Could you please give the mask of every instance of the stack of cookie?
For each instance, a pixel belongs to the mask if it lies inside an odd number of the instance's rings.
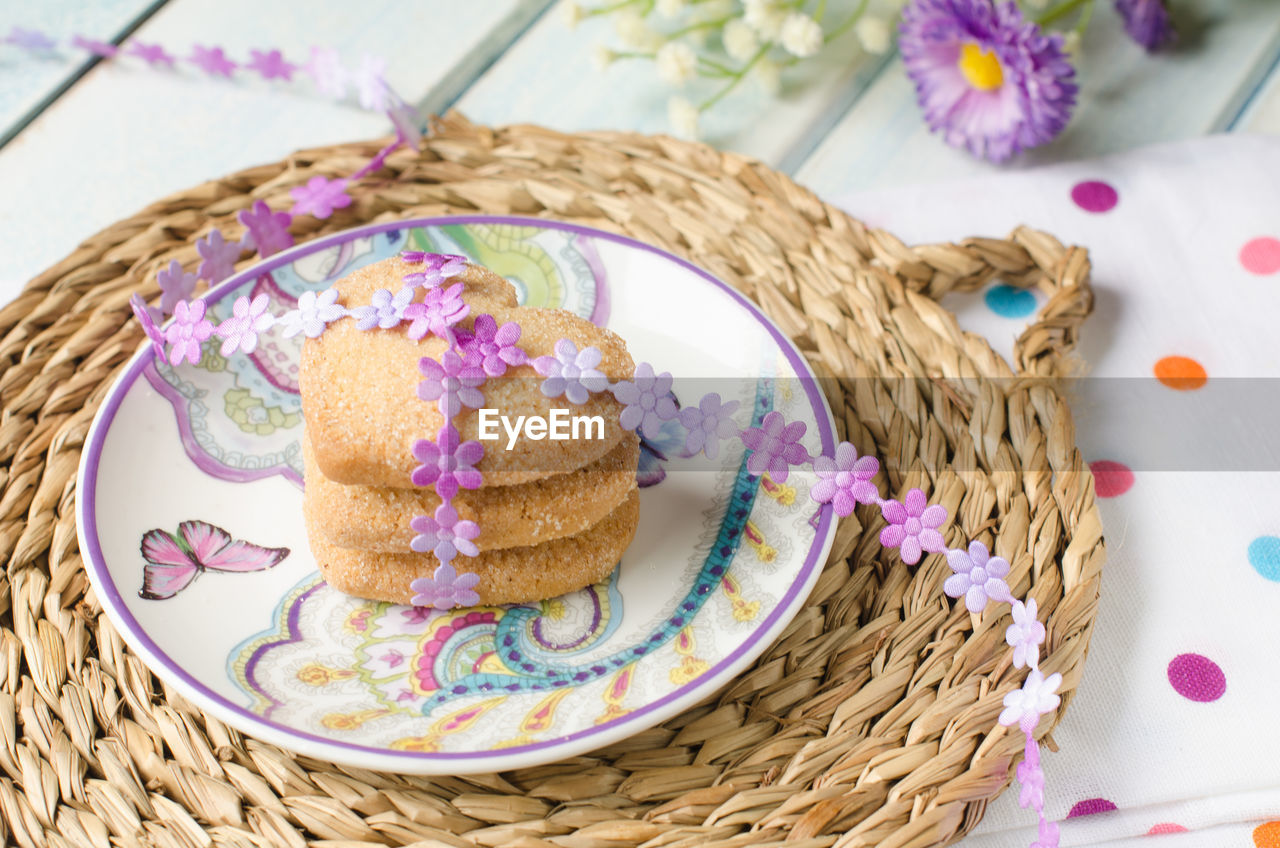
[[[483,383],[487,439],[481,439],[481,409],[463,408],[451,420],[462,442],[479,440],[485,454],[473,467],[483,475],[479,488],[461,488],[451,500],[459,520],[478,524],[477,557],[459,555],[451,562],[456,572],[478,575],[474,590],[482,604],[525,602],[549,598],[590,585],[609,575],[634,535],[640,510],[635,478],[640,440],[617,423],[622,406],[606,390],[577,405],[563,397],[549,398],[541,391],[542,378],[530,364],[513,365]],[[447,421],[436,403],[419,399],[423,357],[441,362],[449,344],[435,335],[413,341],[404,328],[362,330],[349,318],[330,324],[323,334],[304,343],[299,380],[306,428],[303,449],[305,476],[304,512],[311,549],[328,583],[343,592],[366,598],[409,604],[415,594],[409,585],[420,578],[431,578],[441,564],[435,553],[412,551],[414,517],[434,515],[442,500],[433,486],[414,486],[411,479],[420,462],[413,448],[420,439],[435,443]],[[599,368],[611,381],[631,378],[634,364],[621,338],[566,311],[518,307],[512,284],[481,267],[469,266],[449,283],[461,282],[469,314],[455,329],[471,330],[478,315],[492,315],[498,327],[514,321],[521,329],[518,344],[530,360],[551,355],[558,340],[567,339],[602,352]],[[350,308],[370,303],[377,290],[400,291],[408,266],[397,257],[362,268],[338,283],[339,302]],[[529,438],[495,427],[494,418],[552,420],[556,408],[598,422],[569,439]]]

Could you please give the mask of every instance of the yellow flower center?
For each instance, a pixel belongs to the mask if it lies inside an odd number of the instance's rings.
[[[962,48],[961,55],[958,65],[962,73],[971,86],[981,91],[989,91],[997,89],[1003,84],[1003,72],[1000,64],[993,51],[984,50],[976,43],[965,43]]]

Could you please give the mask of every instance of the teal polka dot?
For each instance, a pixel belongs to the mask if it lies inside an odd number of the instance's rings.
[[[1032,315],[1036,308],[1036,301],[1034,296],[1030,291],[1003,284],[997,284],[986,291],[984,298],[986,305],[998,315],[1008,318],[1020,318]]]
[[[1264,578],[1276,582],[1280,582],[1280,537],[1272,536],[1259,536],[1252,541],[1248,548],[1248,559],[1253,568]]]

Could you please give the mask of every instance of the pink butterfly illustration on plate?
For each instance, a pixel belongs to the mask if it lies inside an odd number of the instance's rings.
[[[141,551],[146,561],[140,598],[156,600],[171,598],[191,584],[197,576],[207,570],[229,573],[243,573],[265,570],[278,564],[291,552],[286,548],[265,548],[240,540],[234,540],[224,529],[202,521],[194,520],[180,523],[177,536],[160,529],[149,530],[142,538]]]

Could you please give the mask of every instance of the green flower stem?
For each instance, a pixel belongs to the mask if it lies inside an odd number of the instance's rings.
[[[849,16],[830,32],[824,35],[824,45],[828,44],[837,38],[849,29],[864,13],[868,5],[868,0],[861,0],[858,6]]]
[[[721,63],[700,55],[698,58],[699,63],[706,66],[715,71],[718,75],[727,77],[736,75],[740,72]]]
[[[1079,17],[1075,26],[1075,32],[1082,36],[1087,29],[1091,19],[1093,12],[1096,7],[1094,0],[1089,0]]]
[[[763,58],[772,46],[774,42],[766,42],[744,66],[736,71],[731,71],[732,77],[726,85],[713,95],[698,106],[699,112],[706,111],[736,87],[750,70],[754,66]]]
[[[665,36],[669,40],[674,40],[696,30],[721,27],[731,20],[731,17],[724,17],[718,19],[692,23]]]
[[[1065,1],[1048,10],[1040,16],[1031,19],[1042,27],[1044,27],[1068,15],[1082,6],[1088,6],[1090,12],[1095,0],[1063,0]]]
[[[607,14],[623,9],[629,6],[644,2],[644,0],[618,0],[617,2],[600,7],[588,8],[583,9],[584,17],[589,17]]]

